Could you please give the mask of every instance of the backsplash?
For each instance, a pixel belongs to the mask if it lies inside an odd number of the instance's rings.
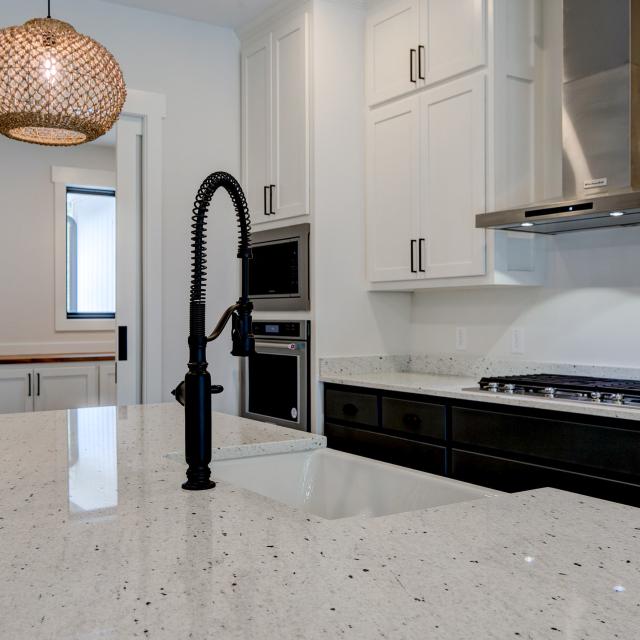
[[[484,376],[499,375],[517,375],[542,373],[628,379],[640,380],[640,368],[618,367],[518,360],[503,360],[456,354],[428,354],[416,356],[404,355],[320,358],[320,376],[347,375],[370,373],[407,372],[470,377],[479,379]]]

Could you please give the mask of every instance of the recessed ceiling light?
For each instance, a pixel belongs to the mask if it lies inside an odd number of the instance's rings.
[[[534,226],[534,223],[530,222],[523,222],[522,224],[521,222],[521,227],[530,227]]]
[[[620,217],[625,215],[623,211],[615,211],[608,214],[612,217]]]

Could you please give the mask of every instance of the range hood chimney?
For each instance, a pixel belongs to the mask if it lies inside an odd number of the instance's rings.
[[[640,0],[563,0],[564,61],[563,106],[563,198],[559,201],[533,204],[511,210],[481,214],[476,217],[476,227],[553,234],[595,228],[640,224]]]

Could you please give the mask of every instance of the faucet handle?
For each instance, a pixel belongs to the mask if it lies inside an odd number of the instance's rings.
[[[185,402],[184,397],[185,396],[184,391],[185,384],[184,380],[179,383],[175,389],[170,392],[175,398],[178,403],[184,406]]]

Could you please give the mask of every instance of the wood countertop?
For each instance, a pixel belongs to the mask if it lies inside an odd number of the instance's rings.
[[[90,354],[84,353],[63,353],[61,354],[40,354],[18,355],[0,355],[0,365],[7,364],[38,364],[61,363],[94,362],[108,362],[115,361],[115,353],[109,353]]]

